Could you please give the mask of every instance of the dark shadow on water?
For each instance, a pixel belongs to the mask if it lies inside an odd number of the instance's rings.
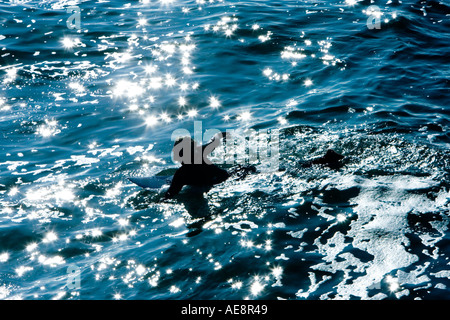
[[[203,231],[203,225],[207,222],[211,220],[211,213],[210,208],[208,202],[204,196],[204,192],[208,192],[210,188],[205,188],[199,189],[195,188],[185,188],[189,190],[187,190],[178,196],[176,200],[178,203],[182,203],[189,214],[191,218],[194,222],[190,223],[186,221],[189,231],[186,236],[191,237],[197,235]]]
[[[147,189],[142,190],[132,197],[128,199],[128,202],[134,210],[139,211],[148,209],[154,204],[166,202],[167,203],[176,203],[181,204],[184,206],[190,217],[186,219],[186,225],[189,230],[187,237],[192,237],[202,232],[203,225],[207,222],[211,220],[211,213],[208,202],[205,198],[204,193],[207,193],[212,187],[185,187],[179,195],[173,199],[167,200],[164,199],[164,191],[155,191]],[[190,221],[194,221],[191,224]]]
[[[148,209],[150,205],[156,203],[161,202],[164,197],[163,193],[147,189],[143,189],[135,195],[134,196],[129,198],[128,200],[128,204],[136,211]]]

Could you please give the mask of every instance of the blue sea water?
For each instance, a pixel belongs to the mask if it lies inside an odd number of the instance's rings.
[[[450,4],[446,1],[322,1],[118,0],[72,1],[62,0],[2,1],[0,7],[0,299],[444,299],[450,298],[449,83]],[[242,180],[230,180],[201,195],[185,189],[178,197],[163,202],[164,190],[143,190],[126,180],[131,176],[148,176],[176,165],[171,160],[172,133],[181,127],[192,132],[196,121],[203,129],[234,130],[237,136],[249,129],[279,132],[279,170],[262,170]],[[302,168],[298,163],[321,155],[330,147],[348,157],[344,167],[337,169],[322,167]],[[73,7],[79,8],[79,29]],[[224,155],[218,149],[216,160]]]

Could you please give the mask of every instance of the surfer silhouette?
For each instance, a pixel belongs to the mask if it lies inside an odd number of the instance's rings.
[[[181,167],[175,172],[170,186],[165,195],[166,199],[171,198],[178,194],[185,185],[191,186],[204,187],[212,186],[223,182],[233,175],[239,175],[239,178],[244,178],[249,172],[256,172],[255,166],[238,166],[229,172],[221,168],[211,162],[208,157],[214,149],[220,145],[220,139],[226,139],[227,133],[223,132],[215,135],[210,142],[204,145],[200,145],[194,140],[187,136],[179,138],[175,141],[173,149],[173,157],[174,161],[181,163]]]
[[[240,180],[252,172],[256,172],[256,168],[252,165],[246,166],[237,166],[229,171],[223,169],[212,163],[208,158],[212,151],[220,145],[220,139],[226,139],[227,134],[224,132],[215,135],[210,142],[204,145],[200,145],[194,140],[187,136],[178,138],[174,143],[173,152],[173,160],[181,164],[181,167],[175,172],[169,188],[165,194],[165,199],[171,198],[175,196],[181,191],[184,186],[210,187],[223,182],[232,176],[237,176]],[[302,163],[302,166],[306,168],[315,165],[324,165],[334,169],[340,168],[343,164],[341,160],[345,157],[329,148],[324,156]]]

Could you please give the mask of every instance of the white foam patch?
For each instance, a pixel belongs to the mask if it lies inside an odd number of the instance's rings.
[[[0,300],[9,300],[7,299],[16,300],[20,300],[20,298],[19,296],[13,297],[12,298],[11,293],[15,291],[17,288],[9,284],[3,284],[1,285],[0,286]]]
[[[365,179],[348,176],[338,181],[331,179],[324,184],[334,184],[334,187],[345,189],[355,183],[361,187],[361,193],[350,201],[358,218],[350,223],[350,229],[345,236],[341,233],[337,232],[323,244],[320,237],[316,239],[314,243],[317,247],[318,253],[322,254],[324,262],[314,265],[312,269],[335,273],[339,271],[344,271],[344,278],[336,287],[336,299],[348,299],[352,296],[369,299],[367,288],[377,284],[384,280],[387,274],[397,269],[404,268],[418,261],[418,257],[408,251],[409,241],[406,235],[409,229],[407,217],[409,213],[413,212],[417,214],[442,211],[442,203],[447,203],[446,198],[448,194],[439,195],[435,202],[424,195],[412,194],[407,191],[435,186],[439,183],[427,177],[398,176],[380,177],[370,179]],[[425,245],[431,246],[444,236],[449,221],[433,221],[433,227],[441,231],[440,236],[429,237],[425,234],[420,235]],[[343,252],[349,244],[349,238],[353,247],[361,250],[373,256],[372,260],[364,263],[349,252]],[[420,276],[425,270],[427,265],[417,272],[401,276],[409,283],[417,284],[426,281],[426,276]],[[353,279],[349,271],[365,274]],[[401,295],[409,295],[408,291],[397,292]]]
[[[286,233],[290,235],[294,238],[296,238],[301,239],[306,231],[309,229],[305,228],[304,229],[297,231],[290,231]]]
[[[225,229],[229,229],[231,227],[238,230],[243,231],[249,231],[249,230],[258,228],[258,225],[251,221],[246,220],[242,220],[234,223],[225,223],[224,225]]]
[[[450,279],[450,270],[443,270],[435,273],[431,273],[432,276],[439,278],[445,278]]]

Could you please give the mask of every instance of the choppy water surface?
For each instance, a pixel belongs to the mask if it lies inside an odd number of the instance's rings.
[[[449,7],[446,1],[201,1],[1,1],[0,7],[0,299],[441,299],[450,298],[449,177]],[[172,201],[162,201],[162,192],[143,190],[129,183],[126,177],[150,175],[174,166],[170,156],[172,131],[181,128],[193,131],[194,121],[201,121],[202,129],[280,130],[280,171],[263,170],[243,180],[229,180],[201,196],[186,191]],[[323,154],[330,147],[348,157],[347,163],[337,170],[319,167],[303,168],[298,163]],[[68,29],[68,6],[80,7],[81,29]],[[369,29],[370,5],[376,5],[382,14],[378,28]],[[68,281],[71,269],[80,271],[79,284]]]

